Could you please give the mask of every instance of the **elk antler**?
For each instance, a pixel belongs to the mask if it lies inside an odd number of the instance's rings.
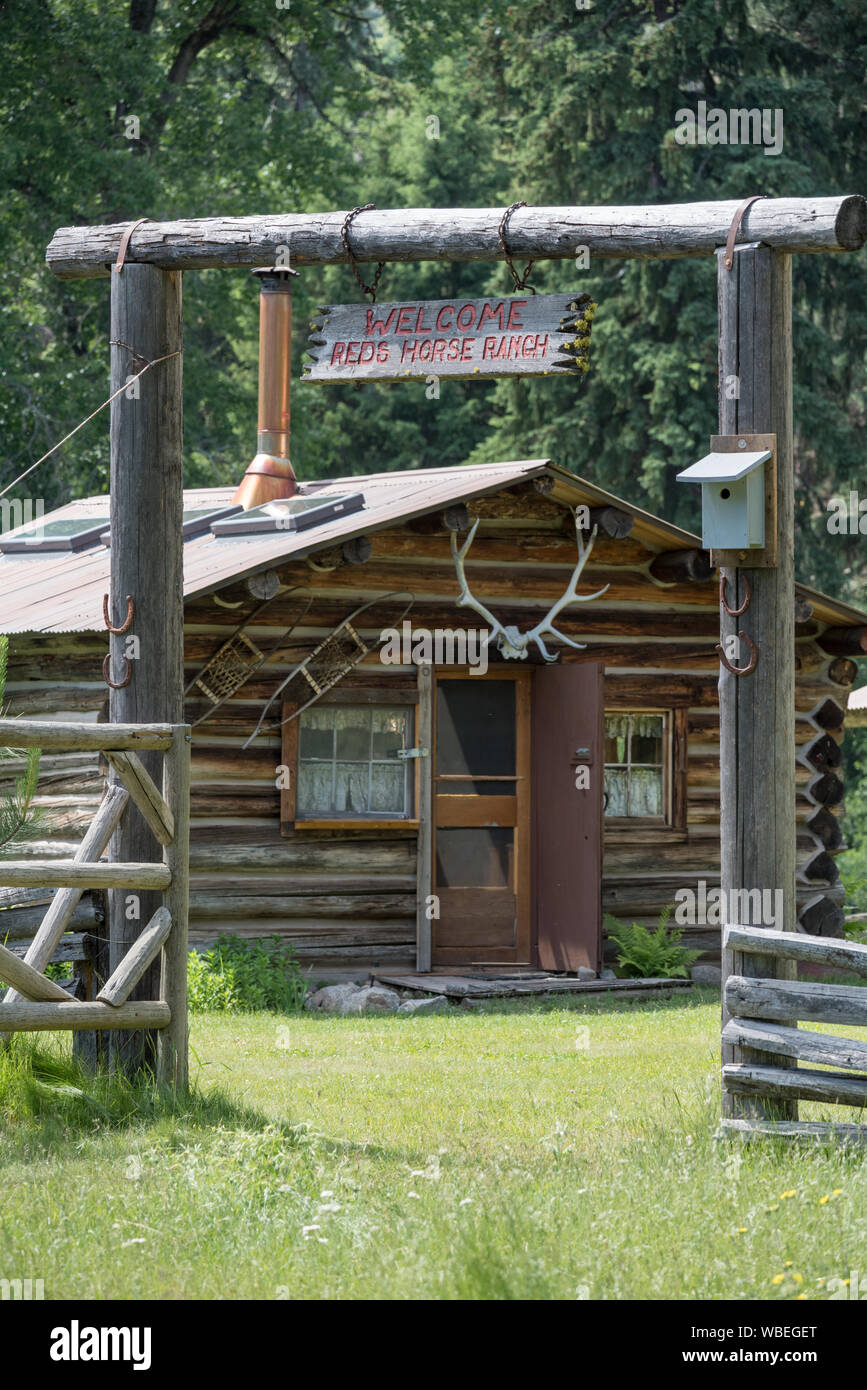
[[[509,639],[506,630],[489,609],[473,597],[469,589],[464,568],[464,561],[474,539],[480,521],[478,517],[472,526],[462,547],[458,550],[455,531],[451,531],[450,538],[452,554],[460,587],[460,595],[457,601],[458,606],[470,607],[482,617],[492,630],[491,635],[496,637],[499,650],[504,654],[522,657],[527,655]]]
[[[609,585],[592,595],[576,595],[575,589],[591,552],[596,535],[596,526],[592,531],[589,543],[585,546],[576,508],[575,521],[579,558],[567,588],[563,595],[553,606],[543,620],[527,633],[522,633],[515,625],[503,626],[490,610],[472,596],[465,575],[464,562],[477,531],[479,520],[475,521],[462,547],[458,549],[455,533],[451,533],[450,539],[452,554],[460,587],[458,605],[470,607],[489,624],[499,650],[506,659],[526,659],[530,642],[534,641],[546,662],[553,662],[557,657],[548,653],[541,634],[548,633],[575,649],[583,649],[586,644],[576,642],[562,634],[553,627],[553,621],[562,609],[572,602],[588,601],[599,597],[606,592]]]
[[[557,659],[547,651],[541,635],[546,632],[575,649],[584,649],[587,645],[573,640],[556,630],[553,625],[554,620],[562,609],[572,602],[581,602],[588,601],[601,597],[611,585],[607,584],[600,590],[591,595],[577,595],[575,590],[585,565],[591,553],[597,532],[597,526],[593,527],[589,541],[585,547],[579,520],[579,514],[576,508],[575,522],[579,559],[566,590],[562,596],[551,608],[545,618],[525,635],[526,642],[535,641],[540,652],[548,663]]]

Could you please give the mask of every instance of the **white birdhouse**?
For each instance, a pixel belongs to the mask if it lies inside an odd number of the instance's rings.
[[[733,550],[765,547],[765,489],[764,464],[772,457],[771,450],[752,451],[739,449],[732,452],[713,452],[677,475],[677,481],[699,482],[702,490],[702,543],[705,548]]]

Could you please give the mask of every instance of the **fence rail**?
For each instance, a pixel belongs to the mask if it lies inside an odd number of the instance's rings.
[[[0,1036],[22,1031],[132,1029],[158,1029],[158,1074],[162,1081],[185,1088],[188,1075],[187,986],[189,843],[190,730],[188,725],[98,725],[0,719],[0,746],[102,751],[119,781],[111,783],[73,860],[0,860],[0,882],[5,890],[58,889],[23,957],[0,945],[0,981],[10,986],[0,1005]],[[82,893],[89,888],[155,890],[164,893],[164,901],[93,1000],[77,1001],[44,974],[79,907]],[[105,863],[100,860],[130,801],[138,808],[162,849],[162,863]],[[129,996],[160,952],[162,956],[160,1000],[129,1001]],[[136,749],[164,753],[161,791],[136,755]]]
[[[735,1060],[723,1063],[722,1074],[724,1093],[742,1106],[742,1113],[723,1117],[722,1132],[751,1139],[771,1136],[867,1144],[867,1124],[798,1120],[796,1107],[799,1100],[852,1107],[867,1107],[867,1041],[799,1030],[799,1021],[867,1027],[867,987],[749,976],[747,964],[752,957],[774,957],[784,961],[819,965],[867,977],[867,946],[846,940],[732,925],[724,930],[724,958],[733,965],[724,987],[725,1022],[722,1033],[723,1046],[736,1049]],[[786,1118],[779,1118],[779,1107],[785,1107]]]

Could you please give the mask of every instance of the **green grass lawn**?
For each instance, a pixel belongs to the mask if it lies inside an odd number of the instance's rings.
[[[607,1299],[828,1298],[828,1281],[859,1269],[867,1289],[867,1164],[858,1152],[785,1146],[781,1141],[746,1147],[717,1143],[719,997],[705,990],[686,999],[502,1004],[426,1018],[208,1015],[192,1018],[194,1095],[182,1104],[101,1081],[83,1083],[72,1072],[61,1045],[18,1038],[0,1062],[0,1278],[43,1278],[46,1298],[603,1298]],[[827,1108],[830,1118],[852,1119],[852,1111]],[[803,1118],[821,1117],[821,1107],[803,1105]]]

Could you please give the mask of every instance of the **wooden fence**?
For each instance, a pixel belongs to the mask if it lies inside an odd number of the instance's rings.
[[[22,1031],[129,1029],[158,1030],[157,1068],[160,1081],[184,1089],[188,1079],[187,971],[189,847],[190,726],[186,725],[83,724],[0,719],[0,746],[71,751],[96,750],[103,752],[115,775],[73,860],[0,860],[0,883],[9,889],[58,889],[23,958],[0,945],[0,981],[11,987],[0,1004],[0,1036]],[[92,1001],[78,1001],[43,973],[79,910],[85,889],[162,890],[164,901]],[[162,848],[162,863],[105,863],[100,860],[130,801],[138,808]],[[162,957],[160,999],[130,1002],[129,995],[161,951]],[[137,755],[138,751],[158,751],[164,755],[161,791]]]
[[[722,1131],[753,1137],[775,1134],[790,1138],[834,1138],[850,1142],[867,1142],[867,1124],[799,1121],[796,1106],[800,1099],[854,1107],[867,1106],[867,1041],[798,1029],[799,1021],[867,1028],[867,987],[760,976],[759,972],[768,957],[791,964],[792,973],[802,961],[867,978],[867,946],[847,940],[733,925],[725,927],[723,958],[730,968],[724,989],[723,1063],[722,1074],[727,1114],[722,1121]]]

